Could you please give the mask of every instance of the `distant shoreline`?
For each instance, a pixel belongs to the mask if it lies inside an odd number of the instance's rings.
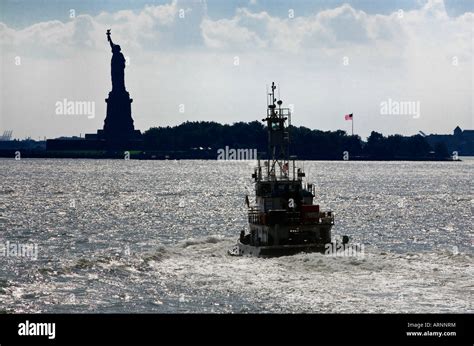
[[[59,158],[121,159],[125,157],[133,159],[149,160],[184,159],[209,160],[224,159],[254,159],[258,156],[263,159],[268,151],[268,134],[265,126],[257,121],[235,123],[231,125],[225,125],[213,122],[186,122],[173,127],[153,127],[146,131],[135,139],[119,143],[109,142],[96,136],[74,137],[62,137],[43,141],[25,140],[0,141],[0,157],[16,157]],[[399,135],[388,136],[372,131],[366,141],[356,135],[349,135],[343,130],[329,131],[312,130],[308,128],[291,126],[289,148],[290,156],[295,155],[299,160],[360,161],[455,161],[460,156],[474,156],[474,130],[462,130],[457,126],[452,135],[415,135],[407,137]]]
[[[247,160],[218,160],[215,151],[201,151],[197,150],[183,151],[161,151],[157,152],[135,151],[132,150],[128,151],[60,151],[32,150],[0,150],[0,158],[10,158],[14,160],[18,151],[20,154],[20,158],[51,159],[124,159],[127,155],[129,159],[138,160],[204,160],[234,162],[241,162]],[[474,160],[473,156],[459,156],[457,161],[450,157],[443,158],[429,157],[399,157],[391,158],[358,156],[351,156],[348,160],[344,160],[342,153],[340,158],[334,157],[310,157],[312,156],[297,157],[296,160],[300,161],[420,161],[443,162],[453,162],[466,160]]]

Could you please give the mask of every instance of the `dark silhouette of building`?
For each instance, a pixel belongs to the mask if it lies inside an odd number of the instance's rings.
[[[119,45],[113,43],[111,36],[110,30],[107,30],[107,38],[112,50],[111,71],[112,90],[105,101],[107,104],[107,111],[103,129],[98,130],[96,134],[86,134],[84,140],[53,139],[47,141],[47,150],[124,150],[141,149],[142,145],[142,136],[140,130],[135,130],[131,110],[131,104],[133,101],[126,89],[125,84],[124,73],[126,62]]]
[[[451,153],[455,151],[461,156],[474,156],[474,130],[462,130],[458,125],[454,130],[452,135],[447,134],[445,135],[432,134],[425,137],[426,141],[434,148],[437,144],[444,143],[446,146],[448,151]]]

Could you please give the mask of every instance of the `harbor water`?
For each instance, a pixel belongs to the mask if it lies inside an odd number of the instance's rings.
[[[335,256],[314,253],[274,258],[231,257],[226,253],[247,226],[245,195],[253,199],[252,161],[180,161],[0,159],[0,312],[92,312],[96,313],[125,312],[193,313],[228,312],[352,313],[377,312],[474,312],[473,219],[473,185],[474,159],[457,162],[403,162],[321,161],[303,162],[308,181],[316,184],[316,199],[323,210],[330,209],[335,213],[334,237],[348,235],[353,243],[363,245],[363,254]]]

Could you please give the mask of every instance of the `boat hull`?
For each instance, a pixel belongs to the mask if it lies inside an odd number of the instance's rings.
[[[294,255],[300,253],[309,253],[314,252],[325,253],[326,248],[326,244],[315,243],[311,244],[278,245],[266,246],[256,246],[247,244],[243,244],[239,241],[233,249],[229,251],[229,254],[237,256],[245,256],[268,257],[274,257],[287,256]]]

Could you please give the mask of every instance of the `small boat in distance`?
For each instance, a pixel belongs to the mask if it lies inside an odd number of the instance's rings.
[[[330,211],[321,211],[319,205],[313,203],[315,192],[314,185],[307,183],[303,183],[304,173],[302,169],[297,167],[295,162],[296,156],[289,156],[291,113],[289,108],[282,108],[282,101],[275,98],[276,85],[272,82],[271,91],[267,96],[267,117],[261,121],[266,122],[268,134],[268,155],[262,167],[260,158],[252,176],[255,181],[255,189],[256,197],[255,204],[252,206],[247,195],[246,202],[248,209],[249,232],[241,231],[240,237],[236,245],[229,250],[229,254],[239,256],[246,255],[264,257],[291,255],[302,252],[325,252],[326,244],[331,243],[331,229],[334,224],[334,214]],[[343,236],[343,244],[348,243],[348,237]]]

